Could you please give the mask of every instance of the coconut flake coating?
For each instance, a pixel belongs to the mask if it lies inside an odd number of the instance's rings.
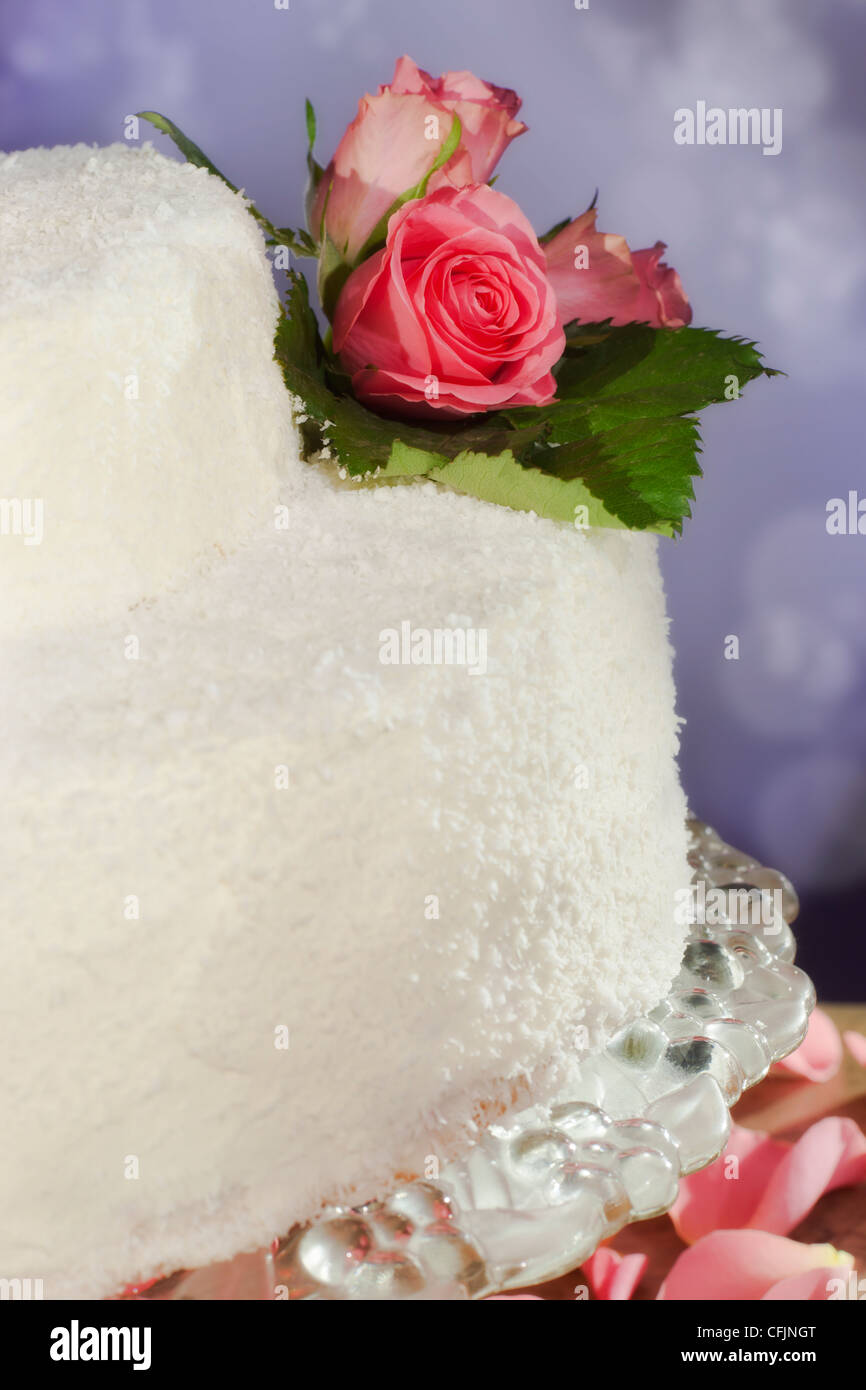
[[[263,240],[243,201],[206,170],[163,157],[151,148],[116,144],[103,149],[82,145],[0,154],[0,451],[3,498],[41,507],[44,538],[34,545],[8,526],[0,541],[0,630],[20,629],[47,621],[76,622],[97,615],[116,602],[134,603],[180,580],[190,564],[229,548],[251,531],[265,504],[273,501],[289,434],[281,372],[262,346],[272,340],[278,297],[265,265]]]
[[[684,929],[674,923],[675,893],[689,882],[667,622],[654,538],[623,533],[586,532],[424,485],[357,488],[283,450],[280,510],[262,499],[255,457],[248,484],[230,469],[212,471],[167,414],[165,443],[192,492],[217,491],[213,505],[230,526],[234,507],[254,517],[250,534],[205,563],[188,557],[183,580],[70,617],[55,594],[36,622],[2,638],[0,880],[0,1114],[0,1276],[43,1277],[46,1297],[106,1295],[132,1279],[225,1257],[277,1236],[323,1201],[351,1191],[362,1200],[466,1138],[478,1101],[507,1100],[518,1083],[545,1095],[577,1055],[663,995],[679,965]],[[486,635],[486,670],[473,675],[464,665],[382,664],[383,631],[468,628]],[[145,482],[124,524],[146,550],[162,511],[157,487]],[[76,463],[98,515],[105,479],[98,456]],[[249,354],[252,376],[268,365],[270,322]],[[175,356],[173,319],[160,325],[162,358]],[[293,439],[285,395],[274,432]],[[208,205],[183,214],[197,224],[223,215]],[[108,407],[95,397],[90,407],[97,435]],[[267,263],[259,244],[259,295],[266,298]],[[138,342],[140,302],[127,329]]]

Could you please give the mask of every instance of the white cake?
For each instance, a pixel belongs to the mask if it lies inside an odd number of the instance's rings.
[[[16,154],[1,163],[4,307],[0,324],[0,389],[18,397],[15,410],[0,409],[0,453],[21,497],[46,497],[44,540],[22,559],[22,535],[0,535],[2,602],[2,748],[0,1072],[0,1277],[43,1277],[46,1297],[107,1295],[132,1279],[215,1260],[268,1241],[333,1197],[371,1194],[467,1139],[480,1106],[548,1092],[580,1056],[661,996],[679,967],[684,929],[674,923],[675,892],[689,882],[667,623],[654,539],[641,534],[579,531],[424,484],[361,488],[298,458],[288,404],[270,349],[277,306],[262,242],[242,203],[211,177],[146,151],[75,149]],[[163,383],[147,411],[118,405],[112,377],[133,360]],[[462,628],[471,664],[389,664],[402,653]],[[44,377],[62,356],[69,376],[56,397]],[[147,287],[170,273],[171,294]],[[50,238],[52,277],[38,250]]]
[[[17,541],[13,515],[3,530],[1,623],[27,627],[49,621],[68,623],[111,605],[128,607],[164,589],[194,561],[214,557],[248,533],[272,495],[287,451],[286,395],[276,368],[262,354],[264,327],[276,315],[276,292],[263,267],[262,238],[240,199],[204,170],[121,144],[100,150],[82,145],[0,155],[0,404],[4,499],[22,503]],[[33,543],[39,519],[32,504],[39,503],[43,543]]]

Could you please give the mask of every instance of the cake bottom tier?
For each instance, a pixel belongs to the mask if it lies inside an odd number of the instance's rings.
[[[487,1112],[554,1091],[567,1068],[662,996],[679,967],[686,926],[676,924],[677,894],[690,883],[667,624],[654,540],[644,535],[587,533],[422,485],[358,491],[296,463],[276,526],[267,521],[249,544],[169,594],[86,631],[24,635],[4,647],[3,861],[15,868],[0,879],[2,1110],[6,1139],[0,1151],[0,1276],[43,1277],[45,1297],[108,1295],[134,1278],[210,1262],[268,1242],[326,1201],[360,1198],[447,1159]]]

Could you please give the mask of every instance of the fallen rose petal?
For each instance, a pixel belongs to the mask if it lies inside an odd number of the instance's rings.
[[[813,1125],[794,1145],[784,1144],[762,1133],[734,1126],[725,1154],[708,1168],[683,1180],[670,1214],[680,1238],[691,1244],[714,1230],[749,1227],[781,1235],[789,1233],[809,1212],[824,1193],[841,1186],[854,1185],[866,1178],[866,1138],[853,1120],[829,1116]]]
[[[835,1023],[823,1010],[816,1008],[812,1013],[806,1037],[797,1049],[773,1067],[773,1074],[786,1073],[802,1077],[815,1082],[823,1082],[836,1075],[841,1064],[843,1054],[842,1041]]]
[[[679,1256],[660,1289],[657,1298],[664,1301],[761,1299],[769,1290],[792,1277],[816,1270],[850,1267],[854,1260],[826,1245],[805,1245],[785,1237],[757,1230],[723,1230],[707,1235]]]
[[[800,1223],[823,1194],[839,1187],[856,1185],[866,1177],[866,1137],[854,1121],[848,1118],[828,1117],[813,1125],[787,1152],[775,1172],[748,1224],[762,1230],[788,1233]]]
[[[708,1167],[682,1180],[677,1198],[669,1213],[680,1238],[690,1245],[719,1228],[737,1228],[749,1225],[751,1217],[774,1173],[788,1152],[789,1146],[763,1133],[734,1124],[724,1154]]]
[[[828,1301],[834,1288],[832,1281],[840,1278],[840,1268],[837,1264],[833,1266],[824,1266],[788,1277],[775,1284],[762,1296],[763,1300],[776,1301],[788,1300],[797,1301]]]
[[[602,1246],[582,1266],[596,1299],[611,1301],[625,1301],[631,1298],[644,1273],[648,1263],[648,1256],[642,1253],[632,1253],[624,1256],[608,1247]]]

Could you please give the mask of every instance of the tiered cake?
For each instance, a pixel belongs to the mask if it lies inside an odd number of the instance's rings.
[[[0,1114],[0,1277],[43,1277],[46,1297],[107,1295],[134,1278],[217,1259],[270,1240],[327,1199],[355,1190],[362,1198],[466,1139],[480,1109],[549,1090],[578,1057],[663,995],[679,964],[684,929],[674,924],[675,891],[689,882],[667,623],[654,539],[641,533],[586,532],[422,484],[361,486],[299,459],[288,398],[271,354],[278,305],[262,240],[242,201],[205,172],[142,149],[81,147],[20,153],[0,159],[0,435],[5,501],[0,549],[4,814],[0,887]]]

